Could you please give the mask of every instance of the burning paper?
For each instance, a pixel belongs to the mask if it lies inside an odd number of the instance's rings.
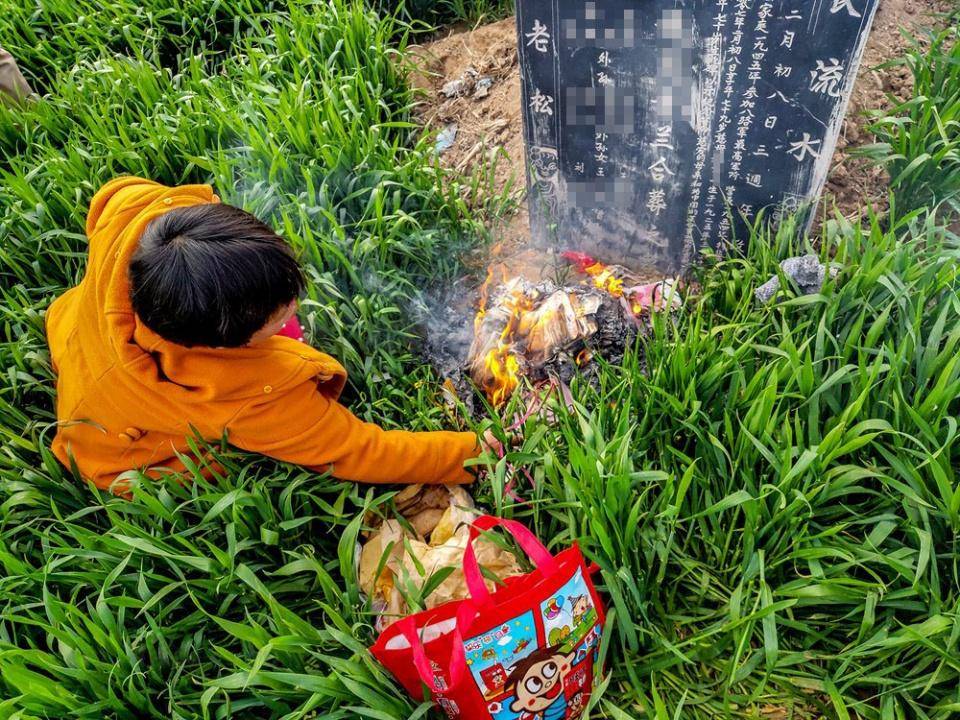
[[[476,316],[474,338],[468,354],[467,371],[494,405],[501,405],[518,386],[523,376],[535,381],[558,376],[565,381],[576,368],[586,366],[597,353],[616,361],[641,327],[640,318],[647,311],[676,306],[679,301],[671,281],[642,285],[625,267],[605,265],[586,255],[571,252],[562,254],[584,277],[565,287],[549,281],[533,283],[518,277],[507,280],[491,292],[489,288],[492,272],[482,289],[480,307]]]
[[[576,351],[582,350],[583,343],[597,332],[597,313],[604,301],[601,294],[588,288],[559,288],[548,282],[532,285],[516,277],[499,289],[491,307],[478,313],[474,341],[469,351],[468,366],[474,381],[485,390],[494,404],[501,404],[518,385],[520,376],[547,365],[559,353],[581,345]]]

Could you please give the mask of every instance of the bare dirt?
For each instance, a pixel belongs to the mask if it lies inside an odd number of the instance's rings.
[[[453,27],[432,42],[412,49],[420,73],[415,75],[414,85],[424,91],[424,99],[418,110],[420,120],[428,128],[439,130],[455,122],[458,128],[454,145],[440,156],[443,165],[469,176],[481,169],[488,174],[488,194],[506,196],[517,203],[517,211],[494,219],[491,231],[497,243],[495,252],[509,257],[510,263],[528,266],[529,272],[511,272],[532,278],[543,264],[533,251],[524,250],[529,235],[527,210],[523,198],[525,194],[525,173],[520,81],[516,41],[516,19],[510,17],[500,21],[472,29]],[[476,71],[479,77],[491,77],[493,83],[486,98],[476,98],[473,92],[448,99],[441,91],[446,83],[469,75],[470,70]]]
[[[525,183],[519,71],[516,49],[516,22],[513,17],[473,29],[451,28],[432,41],[412,49],[419,72],[414,83],[425,92],[417,113],[422,124],[438,131],[455,123],[458,132],[452,146],[441,154],[441,163],[467,176],[483,168],[489,185],[487,193],[503,193],[520,202]],[[912,44],[902,30],[919,35],[940,23],[937,13],[948,10],[950,0],[881,0],[835,154],[822,207],[831,212],[834,206],[852,221],[860,217],[867,206],[883,213],[888,208],[887,189],[889,179],[883,169],[850,151],[875,141],[868,129],[867,110],[886,110],[910,96],[913,82],[908,67],[877,67],[903,56]],[[528,221],[523,202],[515,214],[500,219],[491,231],[505,248],[525,246]],[[448,82],[463,79],[461,93],[449,98],[441,91]],[[477,96],[477,82],[489,86],[486,96]]]
[[[848,109],[847,116],[839,139],[827,185],[824,205],[829,211],[834,201],[842,214],[852,220],[858,218],[867,206],[884,213],[889,206],[887,193],[889,178],[884,170],[868,160],[850,153],[856,148],[876,141],[866,128],[870,121],[866,114],[872,111],[885,111],[910,97],[913,89],[913,79],[909,69],[903,65],[879,67],[890,61],[904,57],[913,44],[906,33],[913,34],[926,46],[925,31],[942,24],[942,15],[951,9],[951,2],[932,0],[881,0]]]

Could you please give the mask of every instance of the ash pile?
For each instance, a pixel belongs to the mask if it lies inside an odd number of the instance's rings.
[[[581,253],[564,253],[562,257],[574,268],[573,277],[568,280],[532,280],[519,276],[505,278],[492,287],[493,271],[481,288],[471,330],[469,316],[455,309],[455,303],[441,301],[431,317],[443,320],[427,326],[427,354],[446,380],[445,385],[452,402],[458,399],[474,414],[474,388],[481,390],[495,407],[503,405],[524,382],[535,389],[549,383],[568,384],[577,373],[589,376],[596,373],[598,356],[616,365],[648,325],[648,313],[678,307],[681,301],[674,280],[643,284],[624,266],[605,265]]]

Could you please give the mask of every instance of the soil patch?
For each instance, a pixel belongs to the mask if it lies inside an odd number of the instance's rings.
[[[903,65],[881,68],[885,63],[904,57],[913,42],[903,31],[917,36],[923,46],[929,45],[927,29],[941,25],[943,14],[951,10],[952,2],[924,0],[881,0],[850,102],[845,122],[836,149],[822,207],[831,209],[834,203],[847,219],[856,220],[867,206],[882,213],[889,209],[888,193],[889,177],[884,170],[868,160],[851,153],[855,148],[875,142],[875,137],[866,129],[870,122],[865,113],[876,110],[885,111],[911,97],[914,83],[910,69]]]
[[[451,146],[441,154],[441,163],[466,175],[475,172],[479,163],[488,162],[490,193],[506,192],[519,201],[525,191],[524,158],[515,18],[511,18],[472,29],[454,27],[427,44],[413,48],[414,61],[423,72],[415,75],[415,84],[426,92],[417,112],[423,125],[439,130],[456,126],[456,135]],[[951,2],[944,0],[881,0],[853,93],[821,207],[832,211],[834,204],[848,219],[857,220],[867,206],[883,213],[888,207],[887,190],[889,179],[884,170],[850,152],[856,148],[876,141],[868,131],[865,111],[890,109],[896,101],[907,99],[912,91],[912,76],[905,66],[877,67],[904,55],[911,43],[902,30],[921,35],[939,22],[938,13],[948,11]],[[528,234],[528,217],[522,203],[518,213],[500,220],[491,230],[505,248],[523,247]],[[462,85],[448,85],[462,79]]]

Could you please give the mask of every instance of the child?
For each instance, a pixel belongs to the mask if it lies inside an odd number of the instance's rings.
[[[177,454],[189,454],[188,438],[197,434],[214,443],[226,435],[231,445],[355,481],[458,484],[473,480],[462,464],[494,441],[488,434],[482,444],[474,433],[387,431],[358,419],[338,402],[347,374],[335,359],[290,336],[289,330],[305,280],[289,246],[267,226],[243,210],[220,203],[208,185],[169,187],[131,176],[110,181],[93,197],[88,217],[89,259],[84,279],[52,304],[45,319],[52,360],[57,376],[58,431],[51,447],[60,461],[104,489],[126,492],[125,471],[144,469],[152,476],[185,469]]]

